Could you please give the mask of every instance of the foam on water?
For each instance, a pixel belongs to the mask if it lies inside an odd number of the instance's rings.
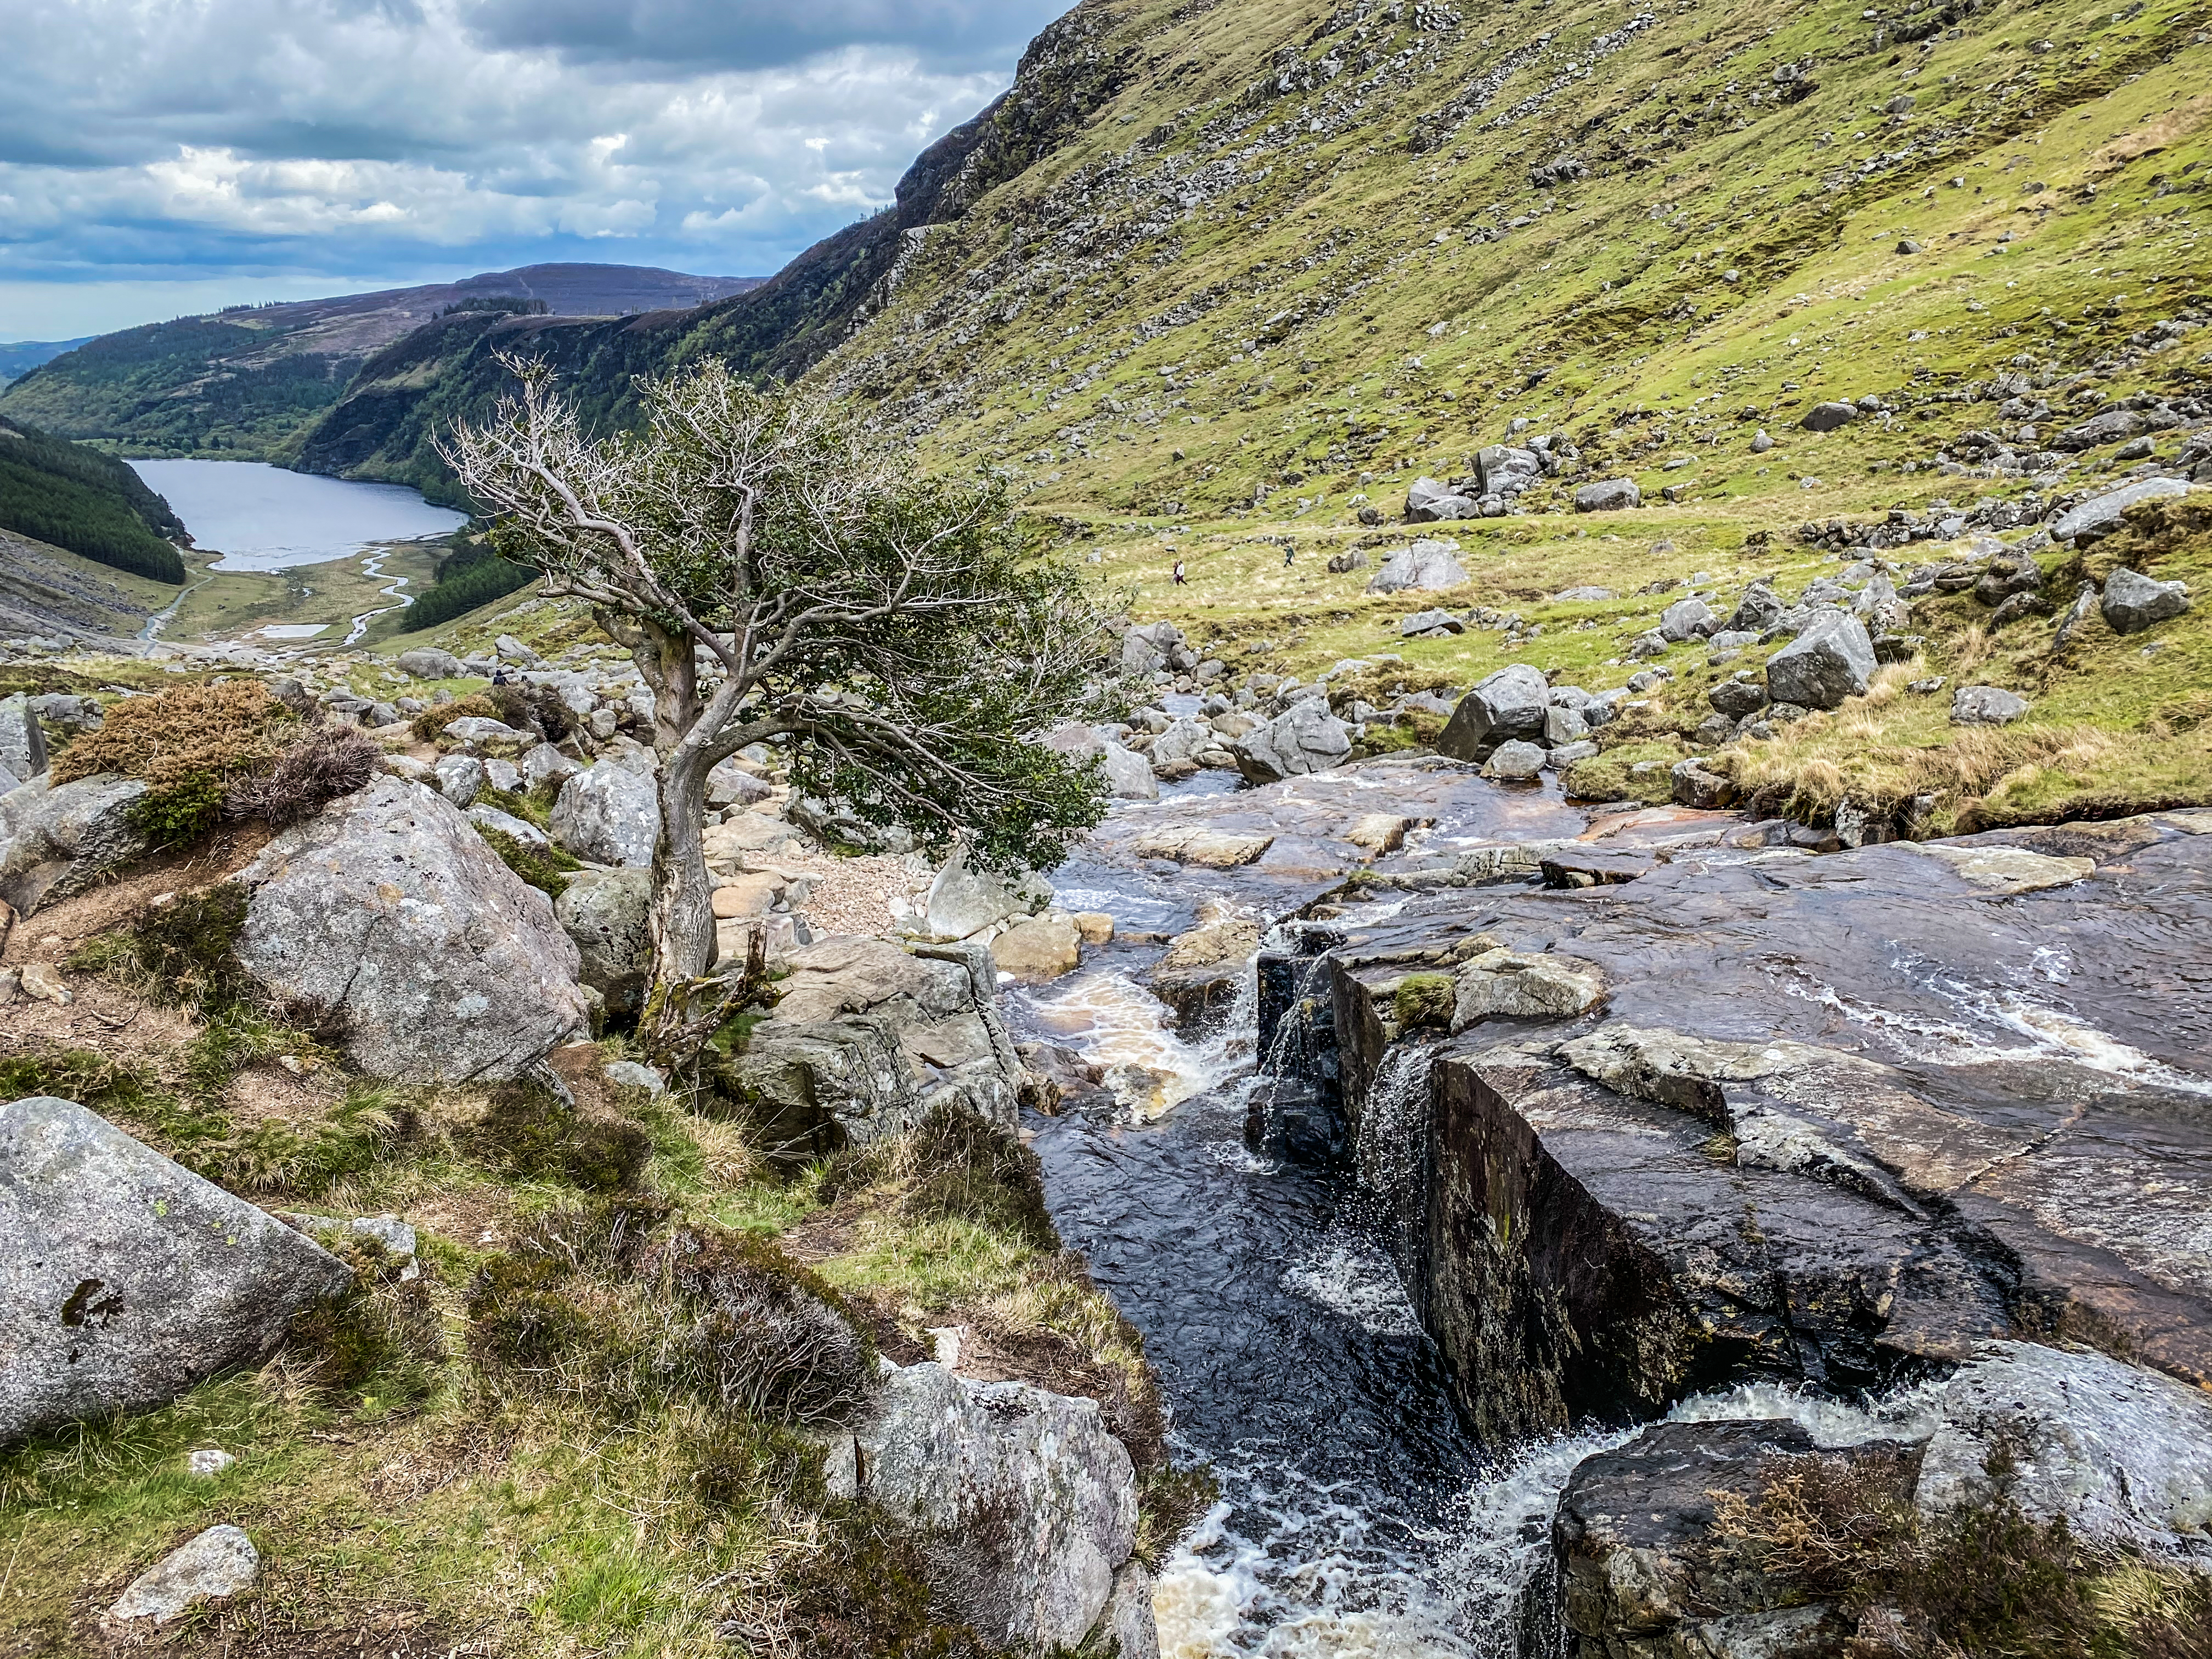
[[[1164,1006],[1117,969],[1079,972],[1033,1002],[1036,1023],[1073,1048],[1090,1063],[1104,1068],[1118,1101],[1136,1117],[1147,1120],[1164,1115],[1213,1082],[1218,1060],[1173,1031]]]
[[[1340,1228],[1285,1273],[1284,1283],[1299,1295],[1352,1319],[1370,1334],[1415,1336],[1421,1329],[1395,1263],[1372,1240]]]

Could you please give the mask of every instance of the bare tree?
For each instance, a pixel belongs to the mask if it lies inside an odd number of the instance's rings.
[[[708,772],[738,749],[775,739],[788,746],[795,783],[811,794],[848,801],[865,825],[905,828],[933,852],[964,841],[984,864],[1056,863],[1068,836],[1098,821],[1105,800],[1097,772],[1032,740],[1096,694],[1107,637],[1103,611],[1070,568],[1025,549],[1001,483],[921,477],[909,460],[871,441],[848,411],[806,391],[749,387],[717,360],[644,386],[639,429],[589,439],[543,363],[506,359],[521,385],[486,426],[458,425],[441,451],[471,494],[494,513],[493,544],[503,556],[544,572],[546,592],[585,599],[605,634],[629,650],[653,694],[663,833],[654,866],[655,1004],[702,978],[711,965],[715,935],[702,839]]]

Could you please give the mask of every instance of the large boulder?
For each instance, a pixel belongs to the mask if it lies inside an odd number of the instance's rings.
[[[1838,429],[1856,421],[1860,412],[1853,404],[1842,401],[1831,401],[1814,404],[1801,419],[1799,424],[1805,429],[1818,433],[1824,433]]]
[[[48,901],[58,902],[86,890],[109,872],[146,852],[149,842],[135,823],[135,810],[147,787],[138,781],[102,774],[55,787],[42,775],[0,796],[0,898],[27,916]]]
[[[994,926],[1036,913],[1051,902],[1051,888],[1034,875],[1017,877],[969,867],[964,850],[955,854],[933,878],[923,902],[923,933],[939,940],[963,940]]]
[[[1633,479],[1625,477],[1589,483],[1577,488],[1572,501],[1576,513],[1612,512],[1633,508],[1640,505],[1640,489]]]
[[[1864,695],[1876,667],[1876,659],[1870,637],[1859,620],[1838,611],[1819,612],[1801,633],[1767,660],[1767,690],[1773,702],[1824,710],[1836,708],[1849,696]]]
[[[1690,639],[1706,636],[1716,630],[1718,620],[1707,605],[1700,599],[1690,597],[1674,602],[1662,611],[1658,629],[1662,638],[1670,644],[1685,642]]]
[[[1540,741],[1545,737],[1547,712],[1550,705],[1550,689],[1544,672],[1531,665],[1516,663],[1499,668],[1480,682],[1462,699],[1436,743],[1439,754],[1474,763],[1487,760],[1493,750],[1508,740]]]
[[[2063,513],[2048,526],[2053,541],[2092,542],[2122,529],[2125,510],[2139,502],[2188,494],[2191,486],[2184,481],[2163,477],[2140,480],[2094,497]]]
[[[1949,715],[1952,724],[1978,726],[2005,726],[2019,719],[2029,712],[2029,701],[2008,690],[1989,685],[1960,686],[1954,691]]]
[[[246,923],[236,947],[239,962],[272,995],[341,1029],[353,1064],[371,1076],[420,1083],[513,1078],[536,1066],[554,1046],[586,1024],[578,951],[557,922],[550,899],[508,870],[461,812],[425,787],[386,775],[276,838],[236,878],[249,891]]]
[[[1117,799],[1156,800],[1159,798],[1158,782],[1152,766],[1146,757],[1119,744],[1109,741],[1104,744],[1100,764],[1109,793]]]
[[[1024,984],[1045,983],[1073,971],[1079,964],[1081,938],[1073,918],[1066,912],[1053,910],[1018,923],[992,940],[991,951],[999,969]]]
[[[27,781],[47,768],[47,751],[42,725],[27,694],[19,692],[0,700],[0,790]]]
[[[647,869],[623,868],[576,872],[554,902],[555,917],[579,953],[579,981],[600,994],[608,1013],[633,1013],[641,1007],[650,978],[653,958],[651,926],[652,876]]]
[[[574,856],[591,862],[620,866],[647,867],[652,864],[662,827],[658,792],[652,777],[620,765],[601,763],[576,774],[562,785],[550,817],[552,838]]]
[[[1480,515],[1480,505],[1468,495],[1434,478],[1419,477],[1408,489],[1403,515],[1409,523],[1426,523],[1474,518]]]
[[[2140,632],[2159,623],[2184,614],[2191,608],[2185,584],[2179,580],[2160,581],[2124,567],[2115,569],[2106,581],[2099,605],[2106,623],[2119,634]]]
[[[1334,769],[1349,758],[1352,745],[1348,726],[1331,712],[1326,698],[1316,696],[1301,700],[1273,720],[1227,745],[1244,779],[1255,786]]]
[[[990,1639],[1022,1650],[1076,1649],[1107,1612],[1118,1573],[1133,1553],[1138,1509],[1134,1468],[1127,1451],[1106,1427],[1097,1402],[1017,1382],[969,1383],[939,1364],[927,1362],[892,1370],[873,1414],[857,1429],[860,1495],[915,1529],[922,1536],[932,1590],[957,1618]]]
[[[1438,591],[1458,586],[1469,580],[1467,573],[1454,556],[1458,550],[1456,543],[1424,538],[1391,553],[1366,586],[1367,592],[1387,593],[1402,591]]]
[[[281,1341],[295,1313],[349,1283],[349,1269],[310,1239],[165,1158],[74,1103],[40,1096],[0,1105],[0,1444],[65,1423],[160,1407],[214,1372],[264,1358]]]
[[[441,648],[426,647],[411,649],[399,654],[396,660],[399,671],[415,678],[431,679],[459,678],[465,677],[468,672],[462,661],[451,652]]]

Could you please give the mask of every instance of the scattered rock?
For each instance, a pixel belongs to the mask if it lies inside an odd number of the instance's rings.
[[[1102,768],[1110,793],[1117,799],[1158,800],[1159,793],[1158,782],[1152,766],[1146,757],[1115,742],[1103,744]]]
[[[1710,769],[1694,757],[1675,763],[1670,769],[1670,799],[1675,804],[1699,810],[1719,810],[1733,805],[1737,793],[1733,779]]]
[[[40,717],[33,708],[28,694],[19,692],[0,699],[0,791],[26,781],[46,769],[48,762],[47,748]]]
[[[2026,699],[2009,690],[1989,685],[1960,686],[1954,692],[1949,720],[1955,725],[1984,726],[2007,726],[2028,713],[2030,704]]]
[[[1799,424],[1805,429],[1819,433],[1826,433],[1838,429],[1856,421],[1860,412],[1854,404],[1838,401],[1831,401],[1814,404],[1801,419]]]
[[[462,661],[450,652],[436,647],[417,647],[401,653],[396,659],[397,665],[402,672],[417,679],[447,679],[465,678],[467,672]]]
[[[101,877],[143,854],[149,843],[134,822],[134,808],[147,789],[142,781],[102,774],[55,787],[41,775],[0,796],[0,899],[27,917],[48,901],[58,902],[93,886]]]
[[[1474,957],[1458,970],[1451,1030],[1455,1035],[1481,1020],[1491,1018],[1548,1020],[1570,1018],[1587,1012],[1603,1000],[1607,991],[1602,973],[1595,964],[1572,957],[1550,954],[1522,954],[1500,947]]]
[[[562,785],[550,813],[550,832],[554,841],[574,856],[592,863],[629,867],[650,867],[660,836],[661,819],[658,792],[652,779],[631,769],[604,761],[576,774]]]
[[[2156,580],[2125,567],[2116,568],[2106,580],[2099,606],[2106,621],[2116,632],[2125,635],[2142,631],[2156,623],[2182,615],[2191,608],[2185,582]]]
[[[1133,855],[1141,859],[1162,859],[1219,870],[1236,868],[1255,861],[1273,844],[1273,835],[1249,835],[1214,830],[1201,824],[1165,825],[1144,834],[1133,846]]]
[[[1815,709],[1833,709],[1848,697],[1864,694],[1877,665],[1872,641],[1860,621],[1840,612],[1825,612],[1816,616],[1799,635],[1767,660],[1767,690],[1774,701]]]
[[[1072,916],[1064,912],[1051,911],[1017,923],[992,940],[991,950],[999,969],[1024,984],[1045,983],[1073,971],[1079,964],[1081,936]]]
[[[666,1093],[666,1084],[660,1073],[650,1066],[635,1061],[619,1060],[606,1065],[603,1074],[608,1082],[618,1087],[639,1089],[653,1097],[658,1097]]]
[[[186,1456],[186,1473],[195,1479],[211,1479],[234,1466],[237,1460],[232,1454],[219,1449],[203,1449],[191,1451]]]
[[[1447,610],[1435,609],[1413,613],[1403,619],[1399,627],[1400,636],[1407,638],[1430,636],[1455,635],[1464,633],[1465,623]]]
[[[248,1535],[234,1525],[222,1524],[206,1529],[134,1580],[107,1612],[107,1619],[120,1623],[148,1619],[157,1627],[179,1618],[200,1603],[223,1601],[252,1587],[259,1579],[259,1558]]]
[[[2092,543],[2122,528],[2124,511],[2139,502],[2186,495],[2191,486],[2179,479],[2156,477],[2141,480],[2091,499],[2061,515],[2048,526],[2054,542]]]
[[[452,720],[443,728],[442,739],[475,753],[518,756],[541,741],[534,733],[515,728],[490,717],[471,715]]]
[[[0,1107],[0,1342],[9,1357],[0,1370],[0,1443],[9,1443],[57,1425],[160,1407],[216,1370],[265,1358],[283,1339],[292,1316],[308,1303],[343,1288],[350,1274],[335,1257],[272,1217],[192,1174],[72,1102],[32,1097]]]
[[[1672,604],[1662,611],[1658,630],[1662,637],[1669,643],[1679,643],[1711,634],[1717,625],[1717,619],[1702,599],[1686,597]]]
[[[1365,587],[1370,593],[1387,593],[1402,591],[1438,591],[1458,586],[1468,580],[1468,574],[1454,556],[1459,549],[1454,542],[1423,539],[1390,554]]]
[[[1577,489],[1574,497],[1574,509],[1577,514],[1626,510],[1640,505],[1640,489],[1633,479],[1617,478],[1583,484]]]
[[[1528,664],[1510,664],[1486,677],[1462,699],[1437,742],[1437,752],[1451,758],[1476,763],[1486,761],[1499,744],[1512,738],[1534,742],[1544,736],[1546,714],[1550,706],[1550,688],[1542,672]]]
[[[1544,769],[1547,757],[1546,750],[1537,744],[1514,739],[1504,742],[1493,750],[1482,768],[1484,775],[1503,781],[1526,781],[1536,779]]]
[[[1228,750],[1246,781],[1257,786],[1333,769],[1349,757],[1352,746],[1348,726],[1331,712],[1326,699],[1317,696],[1301,699],[1268,723],[1228,744]]]
[[[630,868],[575,872],[553,905],[556,919],[579,953],[578,981],[599,994],[609,1014],[627,1014],[640,1009],[650,980],[653,955],[650,916],[652,879],[649,870]]]
[[[1050,889],[1035,878],[1011,879],[994,872],[970,868],[964,850],[956,854],[934,877],[924,902],[924,926],[929,936],[939,940],[965,939],[1002,922],[1032,915],[1050,902]]]
[[[1116,930],[1115,918],[1104,912],[1074,912],[1072,918],[1084,945],[1103,946],[1113,943]]]
[[[483,762],[472,756],[457,754],[441,757],[432,767],[433,781],[441,794],[455,806],[466,811],[486,786],[487,776]]]

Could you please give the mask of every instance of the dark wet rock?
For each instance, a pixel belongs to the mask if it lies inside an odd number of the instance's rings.
[[[1864,694],[1877,665],[1872,642],[1862,623],[1843,613],[1827,612],[1817,615],[1795,639],[1767,660],[1767,687],[1772,700],[1817,709],[1833,709],[1849,697]]]
[[[2179,580],[2160,581],[2124,567],[2114,570],[2106,581],[2099,606],[2106,621],[2117,633],[2130,634],[2142,631],[2156,623],[2184,614],[2191,608],[2185,584]]]
[[[1437,752],[1451,758],[1474,763],[1486,761],[1498,745],[1512,738],[1534,742],[1544,736],[1546,714],[1550,704],[1550,688],[1542,672],[1529,665],[1516,663],[1497,670],[1477,684],[1459,703],[1437,742]]]
[[[1735,804],[1737,792],[1734,780],[1722,773],[1712,769],[1693,757],[1676,763],[1670,769],[1670,799],[1677,805],[1705,810],[1722,809]],[[1714,717],[1725,721],[1725,716]]]
[[[586,1025],[578,951],[556,921],[551,902],[506,866],[462,813],[427,787],[386,775],[273,840],[237,877],[250,895],[237,959],[271,997],[341,1031],[350,1060],[367,1075],[420,1084],[514,1078],[532,1069],[556,1044]]]
[[[1771,699],[1765,687],[1752,680],[1733,679],[1714,685],[1707,694],[1709,704],[1717,713],[1732,720],[1741,720],[1765,708]]]
[[[142,781],[102,774],[55,787],[42,775],[0,796],[0,898],[24,916],[85,890],[106,875],[145,853],[149,843],[135,821],[135,808],[147,789]]]
[[[1780,1460],[1852,1462],[1891,1478],[1900,1498],[1910,1490],[1912,1455],[1887,1443],[1840,1451],[1819,1452],[1804,1430],[1790,1421],[1720,1421],[1656,1424],[1620,1448],[1587,1458],[1576,1468],[1560,1498],[1551,1534],[1564,1621],[1578,1651],[1617,1659],[1682,1659],[1692,1655],[1731,1659],[1786,1659],[1836,1653],[1853,1623],[1821,1604],[1800,1605],[1801,1586],[1751,1570],[1716,1547],[1713,1529],[1719,1495],[1755,1500],[1762,1469]]]
[[[1641,878],[1657,866],[1654,856],[1648,852],[1590,846],[1561,849],[1541,857],[1538,864],[1545,886],[1562,890],[1621,884]]]
[[[1186,1032],[1196,1031],[1210,1018],[1225,1014],[1249,972],[1250,960],[1259,950],[1261,931],[1257,917],[1212,906],[1201,907],[1199,926],[1173,940],[1147,980],[1152,991],[1172,1011],[1177,1028]]]
[[[33,1097],[0,1106],[0,1339],[9,1357],[0,1370],[0,1444],[60,1424],[157,1408],[220,1370],[263,1359],[280,1343],[295,1313],[349,1282],[349,1270],[308,1237],[163,1157],[74,1102]]]

